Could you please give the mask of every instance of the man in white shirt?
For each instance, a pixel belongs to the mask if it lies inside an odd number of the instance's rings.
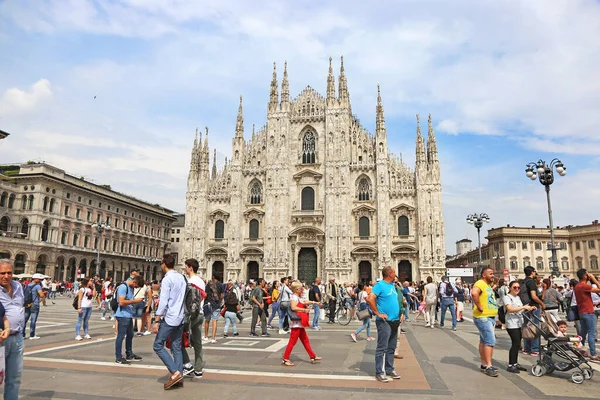
[[[204,321],[204,316],[201,312],[198,317],[190,320],[189,327],[190,341],[195,353],[194,365],[192,365],[186,348],[182,346],[183,366],[183,373],[185,376],[198,377],[202,377],[203,373],[202,338],[201,331]],[[191,258],[185,261],[185,272],[188,278],[188,283],[198,289],[203,297],[205,296],[205,282],[198,276],[199,264],[196,259]],[[204,301],[202,300],[200,307],[201,311],[203,309]]]

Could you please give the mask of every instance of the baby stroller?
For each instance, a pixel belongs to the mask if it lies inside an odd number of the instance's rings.
[[[525,320],[524,329],[530,333],[531,339],[535,338],[542,337],[548,342],[544,345],[541,345],[537,363],[532,366],[531,371],[532,375],[539,377],[556,371],[565,372],[573,369],[577,369],[571,373],[571,381],[577,384],[580,384],[593,377],[594,371],[588,361],[583,357],[582,353],[573,347],[572,343],[580,342],[581,338],[569,337],[558,337],[558,327],[551,315],[543,315],[539,317],[533,313],[524,313],[523,315]]]

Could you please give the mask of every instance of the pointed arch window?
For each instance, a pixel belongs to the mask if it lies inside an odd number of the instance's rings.
[[[370,180],[366,177],[362,177],[364,178],[361,178],[358,184],[357,191],[357,197],[359,201],[366,201],[371,200],[371,184]]]
[[[311,187],[306,187],[302,190],[301,195],[301,210],[314,210],[315,208],[315,196],[314,189]]]
[[[398,219],[398,236],[408,236],[409,234],[409,220],[407,216],[400,216]]]
[[[250,191],[250,204],[261,204],[262,202],[262,186],[260,182],[258,181],[254,181],[251,186]]]
[[[252,219],[249,223],[249,238],[252,239],[258,239],[259,235],[259,221],[256,219]]]
[[[217,220],[215,223],[215,239],[223,239],[224,237],[224,221],[222,220]]]
[[[21,224],[21,233],[25,235],[26,236],[28,235],[29,227],[29,222],[27,218],[24,218]]]
[[[370,220],[368,217],[364,216],[359,219],[359,236],[362,238],[366,238],[370,236]]]
[[[302,164],[314,164],[316,161],[316,139],[314,134],[312,131],[308,131],[304,136],[302,144]]]

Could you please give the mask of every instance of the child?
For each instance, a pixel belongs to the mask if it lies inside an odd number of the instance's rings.
[[[557,333],[557,337],[563,337],[576,339],[572,343],[573,347],[577,349],[581,349],[583,347],[581,343],[581,337],[577,336],[572,336],[568,335],[567,331],[568,329],[568,325],[566,321],[562,320],[557,322],[557,323],[559,330]]]
[[[417,317],[416,315],[415,320],[416,322],[420,316],[423,315],[426,322],[428,324],[430,323],[429,318],[429,313],[427,313],[425,312],[426,308],[426,303],[423,299],[419,304]]]

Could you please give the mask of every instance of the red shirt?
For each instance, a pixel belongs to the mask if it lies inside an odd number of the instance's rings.
[[[574,291],[576,298],[579,314],[594,314],[595,311],[594,308],[591,295],[592,290],[592,286],[586,283],[579,282],[575,287]]]

